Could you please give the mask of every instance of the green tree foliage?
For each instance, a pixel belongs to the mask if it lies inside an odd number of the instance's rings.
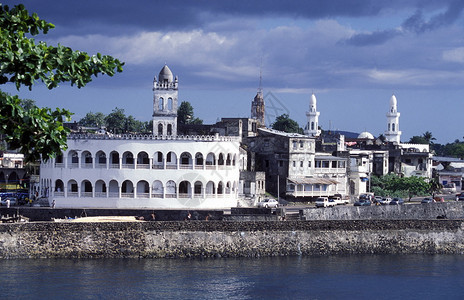
[[[191,104],[187,101],[182,101],[178,108],[178,116],[177,120],[178,124],[203,124],[203,120],[194,117],[194,110]]]
[[[110,114],[105,117],[105,122],[108,130],[113,133],[117,134],[118,133],[122,133],[125,131],[126,127],[126,117],[124,113],[124,109],[120,109],[116,107]]]
[[[89,127],[96,127],[98,128],[102,126],[105,126],[105,116],[103,113],[99,112],[95,113],[90,112],[86,114],[84,118],[80,119],[78,123],[82,126]]]
[[[304,133],[303,129],[299,126],[297,122],[291,119],[290,119],[288,114],[284,114],[282,115],[277,117],[274,123],[271,125],[272,129],[283,131],[289,133],[298,133],[302,134]]]
[[[74,51],[70,48],[60,45],[56,47],[50,46],[43,42],[37,42],[30,36],[35,36],[41,33],[45,34],[55,26],[41,19],[35,13],[30,15],[23,5],[18,5],[11,9],[7,5],[0,5],[0,84],[14,83],[18,91],[22,85],[31,89],[35,82],[40,80],[50,89],[57,87],[59,83],[68,82],[80,88],[84,86],[99,74],[106,74],[112,76],[117,72],[121,72],[123,64],[119,60],[99,54],[90,57],[86,52]],[[0,93],[0,132],[11,148],[18,148],[25,156],[26,161],[33,161],[41,158],[46,160],[66,148],[68,129],[63,126],[63,122],[69,120],[71,114],[68,110],[57,109],[53,111],[48,108],[29,107],[22,107],[22,101],[16,96]]]
[[[422,196],[427,195],[434,192],[433,188],[434,188],[433,184],[426,178],[413,176],[409,177],[400,177],[391,173],[381,177],[375,176],[371,176],[371,190],[377,195],[383,196],[398,197],[404,197],[410,199],[415,196]]]
[[[410,138],[409,143],[418,144],[427,144],[432,145],[434,140],[436,140],[430,131],[427,131],[420,136],[414,136]]]
[[[90,127],[105,128],[113,133],[120,133],[143,134],[152,134],[152,121],[140,121],[135,119],[132,115],[126,116],[123,109],[116,108],[108,116],[100,112],[94,113],[90,112],[86,114],[86,116],[78,121],[79,125],[86,127]]]

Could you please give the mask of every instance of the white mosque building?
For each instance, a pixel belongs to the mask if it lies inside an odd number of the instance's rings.
[[[41,164],[41,189],[48,196],[49,202],[54,204],[56,208],[144,208],[189,209],[193,208],[217,209],[237,206],[240,166],[240,138],[228,136],[177,136],[178,78],[174,76],[166,64],[154,80],[153,89],[154,93],[153,104],[153,135],[140,136],[124,135],[107,135],[73,134],[68,137],[68,149],[55,158]]]

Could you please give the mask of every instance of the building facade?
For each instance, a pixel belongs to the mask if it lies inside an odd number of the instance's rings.
[[[141,136],[123,135],[102,135],[76,134],[68,136],[68,149],[55,158],[41,164],[41,190],[46,191],[50,203],[56,207],[69,208],[152,208],[180,209],[201,208],[225,208],[237,206],[240,180],[240,167],[247,163],[239,161],[244,158],[240,154],[240,137],[215,135],[201,136],[177,136],[177,126],[178,80],[173,78],[172,71],[165,65],[154,82],[153,113],[153,134]]]

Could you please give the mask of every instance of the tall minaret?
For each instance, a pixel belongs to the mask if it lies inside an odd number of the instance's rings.
[[[320,112],[317,111],[317,101],[315,96],[313,92],[310,99],[309,110],[306,114],[307,118],[307,124],[304,131],[305,135],[317,137],[316,136],[320,136],[321,130],[319,130],[318,119]]]
[[[258,91],[252,102],[251,111],[251,118],[255,119],[259,122],[261,126],[265,126],[265,104],[263,96],[262,87],[262,75],[260,70],[260,79]]]
[[[390,99],[390,109],[388,113],[386,114],[387,118],[387,129],[385,132],[385,136],[387,141],[389,142],[393,142],[399,144],[400,142],[401,132],[399,129],[399,120],[400,114],[397,110],[397,100],[394,93]]]
[[[176,75],[175,80],[171,71],[166,64],[160,71],[157,81],[156,75],[154,78],[153,87],[154,94],[153,99],[153,135],[166,136],[177,135],[177,120],[178,98],[178,79]]]

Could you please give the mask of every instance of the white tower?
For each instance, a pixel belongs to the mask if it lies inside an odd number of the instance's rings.
[[[385,136],[387,141],[389,142],[393,142],[399,144],[400,142],[401,132],[399,129],[399,120],[400,114],[397,110],[397,100],[394,94],[390,99],[390,109],[388,113],[386,114],[387,118],[387,129],[385,132]]]
[[[177,76],[173,80],[173,74],[166,64],[160,71],[157,81],[156,75],[154,78],[153,87],[154,94],[153,103],[153,135],[166,136],[177,135],[177,120],[178,98],[178,80]]]
[[[309,136],[319,136],[321,132],[318,128],[319,128],[318,122],[318,118],[320,114],[321,113],[317,111],[317,101],[315,96],[314,93],[311,96],[310,101],[309,110],[306,114],[307,118],[307,124],[304,133]]]

